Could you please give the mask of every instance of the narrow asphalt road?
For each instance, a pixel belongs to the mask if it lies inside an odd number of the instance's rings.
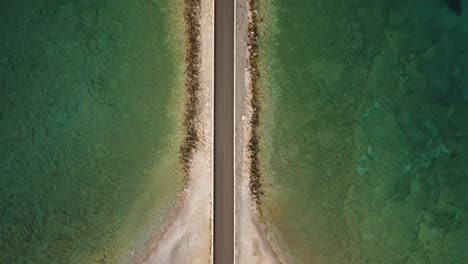
[[[215,44],[214,97],[214,204],[214,244],[213,259],[215,264],[230,264],[234,263],[234,0],[215,0]]]

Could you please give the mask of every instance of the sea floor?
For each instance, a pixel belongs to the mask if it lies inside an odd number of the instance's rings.
[[[275,1],[261,1],[263,20],[260,24],[261,32],[262,90],[264,104],[261,116],[262,197],[260,210],[278,248],[295,263],[464,263],[468,256],[468,102],[468,3],[462,1],[461,13],[443,1],[368,1],[364,0],[340,1]]]
[[[122,0],[108,1],[87,0],[81,1],[18,0],[0,2],[0,194],[0,263],[118,263],[138,254],[145,240],[156,234],[172,208],[183,179],[178,156],[183,134],[176,131],[183,131],[184,80],[185,60],[183,6],[179,1],[126,1]]]

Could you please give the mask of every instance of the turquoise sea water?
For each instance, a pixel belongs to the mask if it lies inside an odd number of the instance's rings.
[[[86,0],[82,1],[26,0],[0,2],[0,263],[119,263],[132,254],[138,255],[138,247],[158,231],[158,225],[173,206],[174,197],[182,182],[178,156],[178,149],[182,141],[182,121],[184,98],[184,48],[183,3],[177,0],[137,1],[116,0],[110,1]]]
[[[263,100],[260,135],[261,181],[264,194],[261,198],[261,209],[267,226],[285,252],[297,263],[465,263],[468,258],[468,144],[468,3],[462,0],[458,10],[457,1],[417,0],[372,1],[367,0],[333,1],[305,1],[261,0],[260,47],[261,65],[260,90]]]

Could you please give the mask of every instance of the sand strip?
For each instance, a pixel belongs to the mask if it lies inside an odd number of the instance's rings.
[[[153,243],[145,256],[138,263],[152,264],[161,263],[211,263],[212,214],[213,172],[213,92],[214,28],[214,6],[212,0],[202,0],[194,1],[186,0],[186,5],[190,6],[185,15],[187,22],[196,24],[187,25],[189,30],[188,34],[189,42],[188,56],[195,55],[187,59],[188,66],[187,77],[189,98],[186,106],[187,114],[185,121],[188,135],[181,150],[182,162],[186,165],[184,169],[187,174],[187,184],[183,197],[182,203],[176,211],[173,219],[169,224],[161,238]]]
[[[235,144],[236,148],[235,159],[236,204],[235,207],[236,212],[235,231],[236,242],[235,263],[269,264],[280,263],[278,260],[267,239],[265,239],[263,230],[258,220],[259,219],[257,207],[258,197],[257,192],[258,188],[252,180],[252,176],[256,177],[258,174],[252,174],[252,170],[258,169],[257,164],[253,164],[256,160],[256,153],[252,153],[251,142],[256,140],[253,129],[258,125],[258,119],[253,90],[252,80],[255,81],[258,76],[254,74],[257,68],[252,68],[253,60],[257,55],[252,53],[257,52],[252,47],[252,41],[257,35],[251,35],[252,28],[254,21],[252,15],[255,10],[251,10],[251,1],[247,0],[237,0],[236,5],[236,58],[235,73],[236,77],[235,84]]]

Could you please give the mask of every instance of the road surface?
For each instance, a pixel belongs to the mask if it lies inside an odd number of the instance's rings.
[[[215,45],[214,96],[215,100],[214,105],[214,239],[214,244],[213,259],[215,264],[230,264],[234,263],[234,0],[215,0]]]

